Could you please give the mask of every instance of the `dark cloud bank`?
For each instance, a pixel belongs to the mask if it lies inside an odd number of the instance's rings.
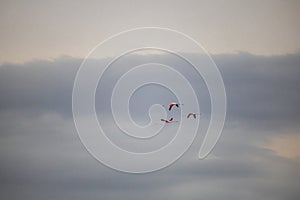
[[[114,171],[98,163],[85,151],[77,136],[72,118],[71,102],[73,82],[82,59],[64,57],[51,61],[34,61],[23,64],[1,64],[0,69],[0,157],[1,161],[0,174],[0,194],[2,199],[233,199],[297,200],[300,196],[299,158],[291,159],[279,156],[271,150],[258,145],[273,138],[290,132],[299,133],[300,111],[300,53],[295,54],[272,56],[257,56],[245,53],[212,56],[220,70],[225,84],[228,101],[227,119],[221,139],[211,155],[206,160],[197,160],[197,152],[202,137],[197,138],[189,151],[177,162],[164,170],[144,175],[130,175]],[[193,70],[188,70],[188,66],[179,65],[167,55],[156,55],[148,56],[136,55],[128,58],[122,68],[117,66],[114,73],[108,71],[107,80],[113,83],[117,79],[112,74],[122,72],[134,63],[145,62],[151,60],[164,61],[177,68],[188,77],[195,88],[201,91],[196,94],[202,99],[203,112],[209,116],[209,100],[207,92],[198,77],[193,75]],[[97,109],[104,117],[109,110],[106,106],[98,105]],[[107,86],[96,98],[100,98],[103,94],[108,95],[111,88]],[[102,60],[95,60],[95,64],[99,64]],[[167,95],[162,101],[169,100]]]

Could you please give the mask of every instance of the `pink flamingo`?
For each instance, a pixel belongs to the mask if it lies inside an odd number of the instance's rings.
[[[187,118],[189,118],[191,116],[195,117],[193,118],[196,119],[196,115],[200,115],[202,114],[198,114],[190,112],[190,113],[187,114]]]
[[[169,107],[168,109],[170,112],[173,106],[179,107],[179,105],[183,105],[184,104],[175,103],[177,102],[173,102],[168,105]]]
[[[170,120],[164,119],[162,119],[160,120],[166,123],[179,122],[177,121],[173,121],[173,118],[168,119]]]

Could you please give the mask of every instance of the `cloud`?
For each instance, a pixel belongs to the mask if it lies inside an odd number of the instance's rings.
[[[167,62],[183,73],[197,90],[204,116],[203,128],[189,150],[179,161],[167,168],[154,173],[142,175],[133,175],[117,172],[100,164],[86,152],[77,135],[72,117],[71,103],[73,82],[82,59],[64,57],[51,61],[34,61],[22,64],[1,64],[0,69],[0,155],[1,163],[0,172],[1,198],[7,199],[143,199],[236,199],[296,199],[300,196],[298,170],[300,166],[299,158],[283,156],[276,152],[278,145],[274,148],[267,146],[268,142],[277,141],[276,137],[287,136],[286,131],[293,134],[284,144],[289,147],[289,139],[298,137],[299,129],[298,125],[300,114],[299,110],[300,54],[269,56],[257,56],[246,53],[213,56],[223,77],[227,93],[228,103],[228,114],[223,134],[212,154],[206,160],[197,160],[197,154],[210,113],[210,104],[204,82],[188,68],[167,55],[134,55],[121,65],[116,64],[103,81],[107,82],[107,87],[101,87],[95,97],[101,102],[101,97],[108,99],[113,84],[119,75],[130,68],[132,64],[154,59]],[[158,88],[147,87],[140,90],[135,96],[138,109],[132,108],[134,118],[142,117],[142,122],[148,120],[148,115],[142,114],[148,110],[138,102],[146,98],[147,105],[160,100],[148,93]],[[116,130],[109,122],[111,117],[106,103],[95,106],[107,130]],[[162,101],[167,102],[174,97],[169,94],[161,97]],[[120,143],[126,146],[133,144],[125,137]],[[95,66],[102,60],[95,60]],[[142,148],[138,144],[136,148]]]
[[[229,116],[233,115],[237,118],[246,119],[248,123],[255,119],[256,124],[260,122],[265,123],[272,123],[273,128],[280,126],[288,126],[290,122],[298,122],[300,114],[299,106],[297,105],[300,99],[300,94],[296,89],[299,84],[300,68],[298,67],[300,62],[299,54],[272,56],[255,56],[244,52],[234,55],[219,55],[213,56],[223,75],[228,99],[228,112]]]

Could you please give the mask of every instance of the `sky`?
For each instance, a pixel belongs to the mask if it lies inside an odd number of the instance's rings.
[[[300,196],[300,145],[300,91],[300,66],[299,13],[300,3],[295,1],[110,1],[10,1],[2,0],[0,4],[0,97],[0,195],[2,199],[173,199],[207,199],[211,200],[228,199],[297,200]],[[158,54],[152,51],[130,54],[115,62],[105,73],[97,88],[95,95],[95,107],[99,122],[113,142],[123,148],[133,151],[147,152],[162,146],[173,137],[180,123],[165,127],[159,136],[151,138],[152,143],[143,140],[138,142],[123,134],[114,122],[109,102],[113,87],[123,74],[138,64],[153,62],[166,64],[177,70],[188,79],[196,94],[202,114],[197,135],[189,150],[177,161],[164,169],[144,174],[132,174],[116,171],[102,164],[87,152],[77,133],[72,112],[72,91],[76,75],[85,57],[96,45],[112,35],[128,29],[149,26],[170,28],[186,33],[204,46],[213,59],[223,78],[227,99],[227,115],[222,135],[212,152],[203,161],[197,158],[198,152],[209,124],[211,113],[211,104],[208,90],[203,79],[188,64],[166,52]],[[153,103],[167,104],[176,97],[168,89],[149,84],[133,93],[129,106],[132,118],[141,126],[149,122],[148,110]],[[89,58],[88,62],[100,66],[108,60],[106,56],[99,58]],[[202,57],[195,52],[183,52],[193,58]],[[178,119],[183,113],[176,108],[172,114]],[[182,90],[182,85],[174,85]],[[155,123],[161,123],[159,118]]]
[[[53,1],[43,1],[29,0],[25,2],[17,1],[1,0],[0,21],[1,26],[0,39],[1,46],[0,62],[22,62],[34,59],[53,59],[63,55],[68,55],[76,57],[84,57],[96,45],[108,37],[119,32],[133,28],[150,26],[171,28],[188,34],[200,43],[211,53],[217,54],[224,53],[235,53],[241,51],[245,51],[253,54],[266,55],[292,53],[299,52],[300,43],[298,39],[300,29],[298,21],[300,5],[298,1],[265,0],[245,1],[234,0],[226,1],[155,1],[96,1],[92,0],[86,1],[75,0]]]

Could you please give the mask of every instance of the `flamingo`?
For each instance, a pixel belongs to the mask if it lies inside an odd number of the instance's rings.
[[[176,122],[178,121],[173,121],[173,118],[168,119],[170,120],[164,119],[162,119],[160,120],[166,123],[169,123]]]
[[[168,109],[170,112],[173,106],[179,107],[179,105],[183,105],[184,104],[175,103],[177,102],[173,102],[168,105],[169,107]]]
[[[188,112],[187,118],[189,118],[191,116],[195,117],[193,118],[196,119],[196,115],[200,115],[202,114],[198,114],[190,112],[189,114]]]

